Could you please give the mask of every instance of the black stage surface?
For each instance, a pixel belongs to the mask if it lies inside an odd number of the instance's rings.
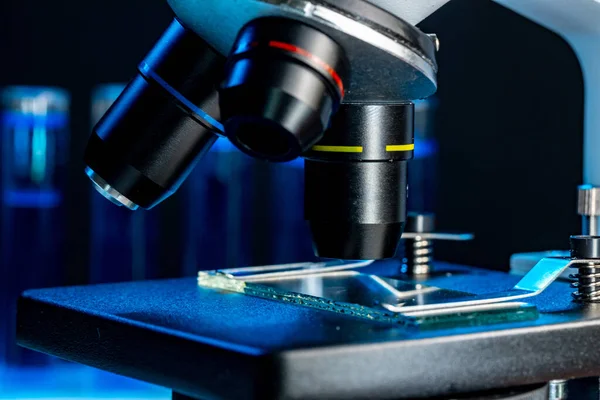
[[[198,398],[258,399],[367,398],[405,399],[438,396],[539,383],[557,379],[600,375],[600,305],[581,305],[573,302],[568,282],[555,282],[542,294],[526,301],[537,306],[540,314],[536,320],[471,327],[424,329],[384,325],[331,312],[317,310],[239,294],[225,293],[198,287],[195,278],[177,279],[25,291],[18,303],[18,341],[23,346],[66,359],[167,387],[179,393]],[[469,268],[467,273],[429,279],[426,284],[478,294],[509,290],[519,277]]]

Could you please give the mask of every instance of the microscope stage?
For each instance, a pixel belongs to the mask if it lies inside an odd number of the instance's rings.
[[[198,286],[196,278],[177,279],[25,291],[18,303],[18,342],[23,346],[66,359],[167,387],[195,398],[287,398],[291,399],[330,398],[423,398],[548,382],[553,379],[600,376],[600,349],[596,338],[600,336],[600,305],[582,305],[572,302],[570,283],[557,281],[541,294],[526,300],[540,311],[537,318],[516,322],[425,329],[374,322],[341,314],[235,293],[223,292]],[[439,264],[436,268],[460,271],[450,276],[437,275],[423,283],[453,290],[478,294],[504,291],[512,287],[519,277],[497,272]]]

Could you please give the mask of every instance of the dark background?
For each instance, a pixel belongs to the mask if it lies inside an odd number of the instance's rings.
[[[576,58],[568,46],[556,35],[489,1],[479,0],[454,0],[420,25],[424,31],[437,33],[441,41],[438,99],[440,104],[436,120],[436,132],[440,145],[440,184],[437,210],[440,229],[472,231],[478,237],[472,245],[439,245],[439,258],[475,265],[502,269],[507,268],[510,253],[568,247],[568,234],[579,232],[579,223],[575,211],[575,187],[581,183],[583,96],[581,73]],[[67,204],[71,209],[68,223],[70,256],[69,265],[71,283],[85,282],[88,256],[88,181],[83,172],[82,156],[89,130],[90,91],[96,84],[126,81],[134,74],[136,65],[172,19],[172,13],[164,0],[1,0],[0,5],[0,86],[18,84],[63,86],[72,93],[72,163]],[[163,221],[175,221],[178,199],[174,196],[162,206]],[[179,261],[172,244],[167,243],[163,258],[167,267]],[[176,225],[164,229],[177,231]]]

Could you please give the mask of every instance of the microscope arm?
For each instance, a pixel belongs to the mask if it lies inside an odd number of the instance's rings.
[[[600,158],[595,157],[596,153],[600,148],[600,0],[494,0],[498,3],[553,31],[565,39],[571,46],[578,58],[581,66],[583,76],[585,97],[584,102],[584,170],[583,177],[585,183],[600,187]]]
[[[451,0],[371,0],[367,0],[370,2],[381,8],[386,10],[391,13],[414,25],[418,24],[420,22]]]
[[[493,0],[508,8],[558,34],[568,42],[579,59],[583,75],[585,96],[584,103],[584,160],[583,179],[585,183],[595,186],[600,186],[600,158],[595,157],[595,153],[600,150],[600,0]],[[429,0],[425,1],[401,0],[379,0],[373,2],[413,24],[418,23],[448,2],[448,0]]]

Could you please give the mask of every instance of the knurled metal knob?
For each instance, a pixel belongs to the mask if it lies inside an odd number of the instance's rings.
[[[571,253],[571,257],[577,259],[600,259],[600,236],[578,235],[574,235],[570,237]]]
[[[431,213],[422,213],[408,212],[407,219],[405,227],[406,232],[424,233],[435,232],[435,215]]]
[[[578,214],[584,216],[600,216],[600,187],[596,187],[589,185],[583,185],[578,187]]]

